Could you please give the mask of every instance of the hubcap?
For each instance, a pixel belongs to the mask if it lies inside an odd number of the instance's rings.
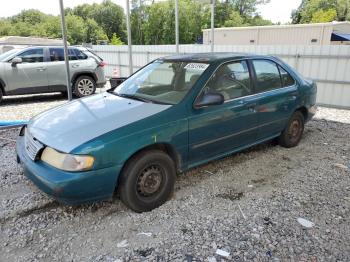
[[[155,193],[159,190],[162,180],[162,173],[161,168],[155,165],[153,165],[145,168],[140,174],[137,181],[137,192],[142,196],[149,196]]]
[[[80,93],[81,94],[85,96],[87,95],[91,95],[93,92],[94,86],[93,82],[89,79],[83,79],[79,81],[78,85],[78,89]]]
[[[301,124],[299,120],[295,119],[296,120],[293,120],[290,126],[288,131],[288,135],[289,135],[291,139],[297,139],[299,137],[301,130]]]

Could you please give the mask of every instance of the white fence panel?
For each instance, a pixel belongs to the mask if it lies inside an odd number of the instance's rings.
[[[317,100],[318,104],[343,108],[350,108],[350,46],[333,45],[331,46],[290,46],[286,45],[274,46],[260,46],[256,45],[246,46],[218,45],[214,47],[216,52],[228,52],[251,53],[277,56],[293,67],[300,73],[306,77],[315,80],[318,85],[318,93]],[[124,77],[128,76],[128,61],[127,46],[93,46],[94,51],[108,63],[106,67],[106,75],[110,77],[115,73],[119,76]],[[155,59],[165,56],[175,54],[175,45],[154,45],[142,46],[136,45],[132,47],[133,51],[133,61],[134,71],[145,65]],[[210,45],[180,45],[180,52],[183,54],[189,53],[210,52]]]

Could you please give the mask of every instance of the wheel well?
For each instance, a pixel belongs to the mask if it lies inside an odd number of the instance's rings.
[[[303,114],[305,121],[308,119],[308,111],[305,107],[301,107],[299,108],[295,111],[299,111]]]
[[[0,78],[0,88],[2,92],[3,95],[5,95],[4,84],[2,80]]]
[[[82,76],[88,76],[94,79],[96,83],[97,79],[97,78],[95,74],[88,72],[81,72],[83,73],[79,73],[75,75],[74,76],[72,80],[73,85],[74,85],[77,79]]]
[[[125,162],[127,162],[131,159],[137,155],[142,152],[153,150],[160,150],[167,154],[170,158],[174,161],[176,170],[179,171],[181,166],[181,158],[179,154],[176,151],[170,144],[162,143],[158,143],[156,144],[150,145],[143,148],[139,150],[129,157],[127,161]]]

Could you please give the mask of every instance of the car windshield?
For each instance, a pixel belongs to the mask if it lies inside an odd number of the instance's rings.
[[[6,61],[8,57],[9,57],[19,51],[19,49],[13,49],[11,50],[10,50],[0,55],[0,61]]]
[[[115,89],[114,92],[117,95],[149,102],[165,104],[176,104],[180,102],[197,81],[210,64],[204,63],[199,63],[180,61],[168,61],[158,60],[153,62],[134,74]]]

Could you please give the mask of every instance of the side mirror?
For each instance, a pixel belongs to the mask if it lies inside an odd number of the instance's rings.
[[[207,93],[203,95],[195,102],[195,108],[200,108],[213,105],[220,105],[224,103],[224,98],[222,94],[216,93]]]
[[[21,57],[16,57],[12,59],[11,64],[12,62],[12,67],[14,67],[18,64],[22,63],[23,62]]]

